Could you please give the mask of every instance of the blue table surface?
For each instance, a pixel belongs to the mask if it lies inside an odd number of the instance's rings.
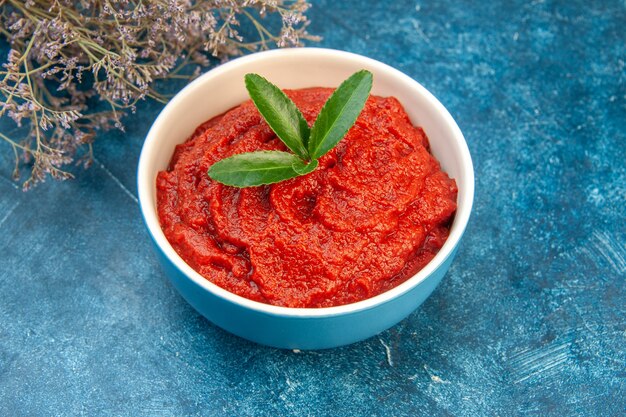
[[[484,2],[460,1],[376,2],[319,0],[310,12],[311,32],[325,37],[319,45],[364,54],[394,66],[419,81],[444,103],[464,131],[475,165],[477,186],[474,213],[454,264],[434,294],[406,320],[374,338],[346,347],[326,351],[294,352],[260,346],[227,333],[200,316],[175,291],[159,267],[138,210],[135,182],[138,156],[147,131],[162,106],[153,102],[142,103],[137,114],[126,119],[127,131],[102,134],[95,146],[96,163],[72,182],[49,182],[24,194],[10,179],[12,151],[2,142],[0,148],[0,415],[252,415],[256,416],[303,415],[613,416],[626,414],[626,69],[626,4],[622,1],[530,1]]]

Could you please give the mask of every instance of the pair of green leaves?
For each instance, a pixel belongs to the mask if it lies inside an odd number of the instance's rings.
[[[278,137],[293,153],[278,151],[260,151],[240,154],[218,161],[210,167],[208,174],[212,179],[227,185],[238,187],[256,186],[275,183],[312,172],[318,165],[318,159],[336,146],[354,124],[362,110],[371,90],[373,77],[370,71],[362,70],[355,73],[343,82],[327,100],[311,128],[293,101],[276,86],[257,74],[246,74],[245,79],[246,87],[252,100],[262,116]]]

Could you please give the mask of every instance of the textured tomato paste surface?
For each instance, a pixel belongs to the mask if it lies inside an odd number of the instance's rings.
[[[213,163],[235,154],[260,150],[287,150],[249,101],[201,125],[187,142],[177,147],[167,171],[159,172],[157,180],[158,214],[167,239],[186,262],[208,280],[229,291],[260,302],[289,307],[325,307],[346,304],[372,297],[396,286],[413,275],[433,258],[446,240],[456,208],[457,187],[430,153],[428,139],[421,128],[413,126],[398,99],[371,96],[356,123],[340,143],[320,160],[320,166],[310,174],[271,185],[241,189],[223,185],[210,179],[206,172]],[[286,91],[311,124],[333,90],[324,88]]]

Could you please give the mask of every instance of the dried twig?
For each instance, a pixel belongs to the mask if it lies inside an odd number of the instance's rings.
[[[204,1],[182,0],[26,0],[0,0],[0,35],[6,38],[11,48],[0,73],[0,117],[9,117],[19,126],[24,126],[27,133],[19,140],[1,132],[0,138],[11,146],[16,159],[14,177],[19,180],[20,162],[30,164],[32,174],[23,184],[25,189],[50,177],[58,179],[70,178],[69,165],[76,162],[89,166],[92,158],[92,144],[97,131],[114,127],[123,129],[121,118],[128,111],[134,112],[137,102],[148,97],[165,103],[166,97],[155,89],[155,80],[192,78],[211,63],[210,56],[223,60],[243,53],[271,47],[298,46],[303,39],[316,40],[305,31],[308,23],[305,14],[309,4],[304,0],[289,1],[275,0],[222,0]],[[268,15],[279,17],[282,23],[279,33],[274,33],[262,23]],[[239,33],[242,18],[256,34],[256,39],[246,39]],[[96,112],[93,108],[94,99],[105,103],[109,110]]]

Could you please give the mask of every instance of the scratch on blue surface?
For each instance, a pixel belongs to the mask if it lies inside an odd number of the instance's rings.
[[[102,163],[97,159],[93,158],[94,160],[103,171],[122,189],[134,202],[138,204],[138,199],[114,174]]]
[[[531,348],[523,349],[511,356],[509,363],[512,369],[513,383],[518,384],[534,377],[539,378],[546,378],[550,375],[555,374],[559,367],[564,367],[573,356],[571,351],[572,345],[571,340],[562,341],[554,340],[554,341],[538,348]]]
[[[582,249],[585,251],[592,251],[590,258],[594,259],[603,258],[617,273],[621,274],[626,273],[626,244],[614,238],[605,232],[596,230],[592,234],[592,238],[589,249]]]
[[[7,212],[0,220],[0,226],[1,228],[4,223],[11,215],[19,205],[19,202],[16,202]]]
[[[600,269],[607,267],[619,275],[626,274],[626,242],[621,241],[620,238],[602,230],[594,230],[586,240],[574,250],[570,253],[565,254],[571,261],[579,263],[582,257],[589,263]],[[599,274],[596,276],[606,282],[607,278],[604,274]]]
[[[421,27],[420,23],[415,19],[409,19],[410,22],[412,26],[415,31],[426,44],[431,45],[431,41],[429,37],[426,34]]]
[[[19,187],[15,182],[8,179],[2,176],[0,176],[1,179],[12,186],[14,189],[19,190]]]
[[[450,382],[446,380],[444,380],[439,376],[432,372],[428,366],[426,365],[424,365],[424,369],[428,374],[430,377],[431,381],[435,383],[446,384],[450,384]]]
[[[394,363],[393,362],[393,358],[392,358],[390,346],[383,341],[383,340],[379,338],[380,343],[384,346],[386,355],[387,362],[390,367],[393,367]]]

